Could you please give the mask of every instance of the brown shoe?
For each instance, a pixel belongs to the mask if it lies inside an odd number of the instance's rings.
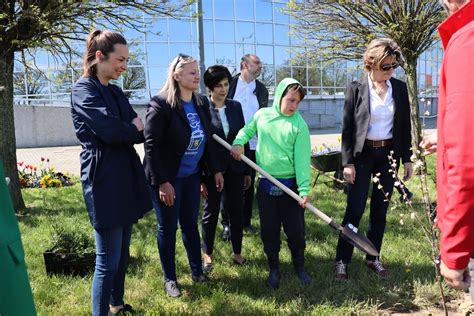
[[[388,271],[379,260],[375,259],[377,260],[372,261],[366,260],[365,262],[366,266],[377,274],[380,278],[384,279],[388,277],[389,276],[389,272]]]
[[[336,262],[335,277],[336,280],[343,281],[347,281],[348,277],[347,270],[347,264],[346,264],[341,260],[340,260]]]

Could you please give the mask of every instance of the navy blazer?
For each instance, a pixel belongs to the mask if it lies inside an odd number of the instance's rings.
[[[188,148],[191,135],[191,128],[184,109],[181,105],[176,107],[171,107],[167,101],[165,96],[157,95],[152,98],[149,102],[146,115],[144,137],[145,135],[145,157],[144,162],[145,172],[149,183],[154,186],[174,181],[178,172],[182,157]],[[210,122],[209,103],[206,97],[198,95],[201,101],[201,105],[198,105],[196,97],[192,97],[201,122],[202,127],[206,136],[206,141],[204,154],[198,164],[203,172],[209,169],[212,174],[216,173],[214,166],[212,147],[211,135],[209,126]]]
[[[365,77],[359,81],[354,81],[348,84],[345,94],[345,101],[343,113],[342,140],[342,166],[355,163],[353,159],[361,154],[367,134],[370,118],[370,96],[368,78]],[[392,96],[394,100],[393,141],[394,158],[401,158],[403,163],[410,162],[411,152],[411,132],[410,107],[406,83],[391,77],[390,82],[392,86]]]
[[[224,139],[227,143],[232,144],[240,129],[244,127],[245,123],[241,105],[237,100],[226,99],[225,104],[225,112],[229,127],[229,131],[226,138],[219,113],[211,101],[209,106],[211,117],[211,124],[210,126],[211,134],[215,134]],[[213,139],[214,144],[216,171],[224,173],[229,170],[235,173],[250,175],[250,169],[244,162],[233,159],[230,154],[229,150],[228,150]],[[247,143],[245,146],[245,154],[248,158],[249,152],[249,147]]]
[[[71,113],[77,138],[81,141],[82,150],[80,154],[81,170],[81,177],[84,198],[92,225],[97,229],[110,228],[128,225],[134,223],[153,207],[148,193],[144,170],[139,157],[132,145],[143,142],[144,137],[131,122],[137,115],[131,106],[128,100],[120,88],[112,84],[108,85],[110,94],[104,93],[104,87],[95,76],[81,78],[73,88],[71,102]]]

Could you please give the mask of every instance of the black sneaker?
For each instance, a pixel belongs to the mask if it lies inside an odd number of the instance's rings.
[[[199,276],[192,275],[192,278],[193,282],[197,282],[197,283],[201,282],[205,282],[209,281],[208,277],[206,275],[202,274]]]
[[[226,242],[230,241],[230,227],[228,225],[224,225],[224,228],[221,234],[221,239]]]
[[[128,304],[124,304],[124,305],[118,312],[114,313],[110,311],[108,312],[108,316],[129,315],[134,315],[135,313],[135,312],[132,307],[132,306]]]
[[[270,288],[275,289],[276,289],[279,287],[280,281],[280,275],[279,270],[273,269],[275,270],[270,270],[269,276],[268,276],[267,280],[267,284]]]
[[[310,285],[312,281],[312,278],[306,273],[304,269],[300,269],[302,270],[297,270],[296,273],[299,279],[303,285]]]
[[[166,281],[164,285],[165,286],[165,290],[168,295],[175,298],[181,296],[181,292],[176,281]]]
[[[259,234],[259,229],[258,229],[255,227],[251,225],[247,226],[244,226],[243,228],[247,233],[255,235]]]

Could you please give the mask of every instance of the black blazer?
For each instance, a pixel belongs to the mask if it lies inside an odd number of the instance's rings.
[[[264,84],[262,84],[259,80],[255,80],[256,82],[256,87],[254,91],[252,92],[256,95],[259,105],[259,109],[263,107],[267,107],[268,105],[269,92],[268,91]],[[240,73],[233,77],[229,87],[228,98],[233,99],[235,95],[237,85],[240,74]]]
[[[362,80],[349,83],[345,92],[345,101],[343,113],[342,140],[342,166],[354,163],[354,157],[359,156],[362,151],[367,134],[370,118],[370,98],[368,78],[364,77]],[[410,162],[411,150],[411,134],[410,107],[406,83],[391,77],[390,82],[392,86],[392,94],[394,101],[393,142],[394,158],[401,158],[403,163]]]
[[[144,166],[146,175],[149,182],[152,186],[157,186],[166,182],[170,182],[175,179],[178,172],[182,157],[188,148],[191,135],[191,128],[183,107],[179,106],[172,108],[167,102],[165,96],[157,95],[150,100],[147,110],[144,130],[145,142],[144,146],[145,150]],[[199,163],[200,166],[203,171],[209,168],[211,173],[215,174],[212,152],[213,143],[211,140],[209,103],[206,97],[198,95],[202,104],[198,105],[196,98],[193,96],[193,100],[196,105],[196,109],[206,136],[206,142],[204,154]]]
[[[211,117],[211,124],[210,126],[211,134],[216,134],[230,144],[232,144],[240,129],[244,127],[245,123],[241,105],[239,102],[230,99],[226,99],[225,104],[226,107],[225,112],[229,127],[229,132],[226,138],[222,125],[221,119],[218,111],[211,101],[209,106]],[[250,170],[244,162],[233,159],[227,149],[213,140],[214,144],[215,158],[215,165],[216,171],[221,172],[231,171],[238,174],[250,174]],[[247,143],[244,147],[245,149],[245,154],[248,158],[249,151],[249,147]]]

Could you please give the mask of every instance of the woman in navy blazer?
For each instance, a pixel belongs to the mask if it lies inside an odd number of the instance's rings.
[[[209,168],[210,172],[216,175],[216,182],[220,189],[223,187],[222,173],[216,173],[212,161],[212,146],[209,125],[210,117],[208,101],[206,97],[197,95],[195,91],[199,88],[200,76],[196,59],[180,53],[170,64],[166,83],[158,95],[153,97],[149,103],[146,116],[145,133],[145,171],[151,187],[151,195],[158,221],[157,238],[160,259],[164,275],[165,290],[170,297],[179,297],[181,293],[177,282],[175,258],[177,223],[181,225],[181,234],[192,272],[192,281],[201,282],[208,280],[203,273],[201,257],[200,240],[197,222],[200,203],[200,191],[201,175],[203,171]]]
[[[394,179],[389,171],[392,167],[387,156],[392,155],[396,162],[401,159],[404,165],[404,180],[408,180],[413,172],[410,160],[411,152],[411,136],[410,107],[407,88],[405,83],[392,77],[394,69],[398,67],[401,59],[401,52],[399,47],[393,40],[386,38],[380,38],[370,42],[364,54],[364,68],[367,74],[362,80],[353,82],[347,85],[343,115],[342,140],[342,161],[344,178],[349,183],[348,188],[347,206],[342,224],[358,227],[365,208],[372,178],[376,178],[371,195],[368,237],[380,253],[386,222],[386,216],[389,202],[394,186]],[[354,247],[341,237],[337,243],[335,279],[344,280],[348,279],[347,266],[351,259]],[[368,268],[375,272],[379,277],[384,278],[388,277],[388,269],[380,262],[378,257],[367,255],[365,262]],[[379,184],[383,187],[383,191],[378,188]]]
[[[129,254],[129,247],[133,224],[152,208],[143,167],[133,145],[144,142],[143,131],[144,125],[133,109],[121,89],[108,81],[117,79],[127,69],[128,53],[127,42],[120,34],[107,31],[96,30],[89,35],[84,61],[84,74],[74,87],[72,93],[72,105],[71,112],[77,138],[81,141],[82,150],[80,154],[83,193],[88,213],[95,232],[96,248],[96,264],[92,288],[92,315],[107,315],[109,311],[116,313],[120,310],[126,311],[131,309],[129,305],[124,305],[123,301],[125,276]]]
[[[215,167],[217,171],[223,174],[225,182],[224,191],[218,190],[213,175],[208,175],[205,179],[201,191],[205,200],[202,218],[202,246],[204,253],[204,272],[211,272],[213,265],[213,258],[212,258],[216,228],[218,220],[222,194],[226,195],[224,208],[228,210],[230,225],[230,234],[233,251],[233,263],[243,265],[246,261],[241,255],[243,231],[242,221],[243,213],[243,198],[244,190],[250,186],[250,170],[244,163],[232,159],[228,150],[219,144],[215,140],[211,140],[214,144],[215,158]],[[241,106],[239,102],[227,98],[230,82],[232,78],[228,69],[220,65],[215,65],[208,68],[204,74],[204,82],[211,93],[210,104],[211,123],[210,127],[211,133],[217,135],[231,144],[235,138],[239,130],[244,127],[245,123]]]

